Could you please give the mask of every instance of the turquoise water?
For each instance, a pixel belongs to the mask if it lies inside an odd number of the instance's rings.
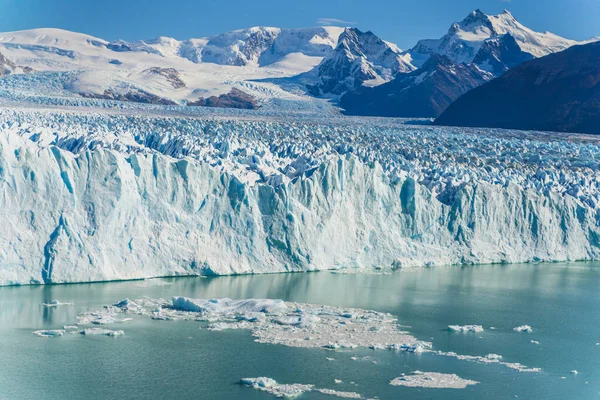
[[[272,395],[238,385],[241,377],[269,376],[283,383],[303,383],[385,399],[500,399],[515,398],[538,399],[600,399],[600,326],[600,264],[576,263],[567,265],[554,264],[435,268],[384,275],[340,275],[327,272],[234,277],[165,279],[170,285],[148,287],[148,281],[0,288],[0,399],[270,399]],[[432,342],[435,349],[471,355],[501,354],[506,361],[542,368],[542,373],[521,373],[499,365],[479,364],[426,353],[419,355],[386,351],[358,350],[335,352],[254,343],[249,331],[212,332],[199,328],[201,323],[189,321],[155,321],[141,317],[113,329],[125,329],[126,335],[117,338],[68,335],[57,338],[40,338],[31,334],[33,330],[58,328],[74,323],[78,312],[97,309],[127,297],[169,297],[173,295],[195,297],[270,298],[371,309],[393,313],[416,338]],[[415,370],[452,373],[481,383],[462,390],[392,387],[388,380]],[[486,329],[482,334],[459,334],[446,331],[448,324],[482,324]],[[54,298],[73,305],[47,309],[40,304]],[[534,332],[530,334],[513,332],[511,328],[523,324],[532,325]],[[306,393],[301,399],[335,399],[324,394]],[[540,341],[540,345],[530,344],[531,339]],[[352,361],[353,356],[370,358]],[[341,379],[345,383],[335,384],[334,379]]]

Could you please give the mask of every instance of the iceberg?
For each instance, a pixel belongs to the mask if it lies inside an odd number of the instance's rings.
[[[217,275],[347,269],[389,271],[414,266],[600,259],[600,147],[597,139],[582,136],[404,125],[404,121],[284,115],[200,114],[168,107],[135,107],[123,104],[121,109],[33,109],[11,106],[1,108],[0,118],[0,206],[8,212],[0,230],[0,285],[99,281],[187,275]]]

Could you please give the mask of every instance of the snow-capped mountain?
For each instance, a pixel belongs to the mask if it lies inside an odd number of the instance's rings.
[[[422,40],[408,52],[414,65],[421,66],[433,54],[445,55],[455,63],[474,63],[480,68],[498,75],[526,60],[564,50],[569,47],[580,43],[548,32],[541,33],[533,31],[517,21],[510,12],[506,10],[498,15],[488,15],[477,9],[460,22],[453,24],[446,35],[439,39]]]
[[[397,117],[436,117],[461,95],[491,79],[492,75],[483,71],[471,64],[456,64],[452,62],[445,56],[434,54],[418,70],[404,74],[398,74],[396,78],[391,81],[375,87],[364,87],[346,94],[340,99],[340,105],[348,115],[359,115]]]
[[[119,52],[143,52],[160,55],[164,57],[179,57],[184,58],[194,63],[212,63],[221,65],[262,67],[277,63],[285,63],[287,58],[291,58],[294,63],[303,65],[307,64],[312,65],[319,62],[311,59],[315,58],[319,59],[329,54],[336,45],[343,28],[333,27],[322,27],[291,29],[284,29],[272,27],[253,27],[246,29],[238,30],[204,38],[180,41],[166,37],[161,37],[151,40],[130,42],[120,41],[108,43],[107,48]]]
[[[3,87],[33,95],[38,94],[42,86],[45,93],[59,97],[78,96],[162,104],[198,104],[201,100],[230,93],[234,88],[249,95],[259,104],[272,100],[315,101],[306,95],[286,92],[276,85],[263,80],[274,78],[290,77],[310,70],[335,48],[343,28],[331,27],[320,27],[300,29],[286,29],[257,27],[205,38],[180,41],[164,37],[146,41],[127,42],[121,41],[111,42],[87,35],[56,29],[45,29],[0,33],[0,51],[5,57],[3,64],[4,74],[23,73],[18,65],[36,70],[35,76],[27,79],[17,75],[6,78]]]
[[[346,28],[340,36],[337,46],[331,54],[324,58],[317,67],[305,75],[310,81],[315,80],[314,84],[307,84],[309,92],[315,95],[339,95],[365,85],[372,86],[386,82],[393,78],[396,74],[409,72],[415,69],[397,46],[384,41],[370,31],[364,32],[354,28]]]

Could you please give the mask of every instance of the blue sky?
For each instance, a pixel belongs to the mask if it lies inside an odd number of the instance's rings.
[[[422,38],[435,38],[444,34],[452,22],[460,20],[473,10],[479,8],[489,14],[501,12],[505,8],[510,10],[517,19],[534,30],[543,31],[548,30],[571,39],[582,39],[600,35],[600,0],[373,0],[367,1],[337,0],[141,0],[0,0],[0,31],[8,31],[44,27],[56,27],[86,33],[109,40],[122,39],[126,40],[147,39],[162,35],[181,39],[206,36],[236,29],[259,25],[286,27],[301,27],[317,25],[325,19],[338,20],[341,25],[349,24],[364,30],[370,30],[387,40],[397,43],[401,48],[409,48]]]

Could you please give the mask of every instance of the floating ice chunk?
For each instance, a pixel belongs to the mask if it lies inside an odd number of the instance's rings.
[[[120,308],[120,309],[132,312],[137,312],[140,308],[140,306],[136,303],[127,298],[113,305],[116,307]]]
[[[447,374],[432,372],[428,372],[414,371],[412,374],[399,377],[390,381],[390,385],[397,386],[432,388],[463,389],[470,385],[478,384],[479,382],[471,380],[468,380],[461,378],[455,374]]]
[[[46,307],[55,307],[62,306],[73,305],[73,303],[69,302],[61,302],[58,300],[53,300],[47,303],[43,303],[43,306]]]
[[[114,330],[98,328],[89,328],[82,330],[79,332],[83,335],[96,335],[115,336],[119,336],[124,335],[124,331],[120,330]]]
[[[464,326],[456,325],[449,325],[448,328],[449,331],[460,332],[475,332],[479,333],[484,331],[484,328],[480,325],[462,325]]]
[[[233,300],[227,298],[206,300],[202,299],[191,299],[183,297],[173,297],[173,307],[177,309],[185,311],[200,312],[235,313],[261,312],[264,313],[281,313],[286,311],[286,305],[283,300],[263,299]]]
[[[532,333],[532,328],[528,325],[523,325],[521,326],[520,326],[513,328],[513,331],[519,332],[523,332]]]
[[[578,374],[578,371],[576,370],[571,370],[571,372],[570,370],[571,374],[576,375]]]
[[[296,384],[278,384],[274,379],[263,377],[257,378],[243,378],[240,382],[244,385],[267,392],[279,398],[294,398],[299,396],[306,392],[313,391],[314,385]]]
[[[34,331],[33,334],[40,337],[54,337],[63,336],[65,332],[64,330],[37,330],[39,331]]]
[[[530,340],[531,345],[532,344],[539,345],[539,341],[535,340]]]
[[[74,330],[79,329],[79,327],[75,325],[67,325],[63,326],[63,329],[66,330]]]

